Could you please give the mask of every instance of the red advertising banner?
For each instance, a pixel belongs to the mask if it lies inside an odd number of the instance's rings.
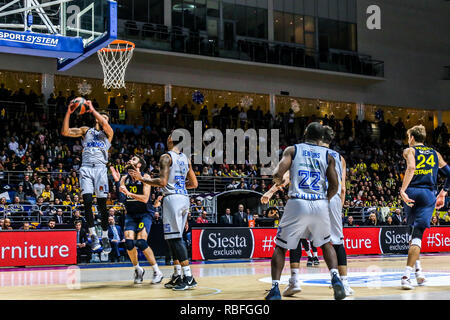
[[[344,244],[347,254],[351,255],[366,254],[377,254],[381,253],[379,243],[379,238],[380,228],[344,228]],[[253,258],[271,258],[275,247],[275,238],[277,229],[257,228],[253,228],[254,246]],[[321,249],[318,247],[318,255],[322,255]],[[306,252],[303,250],[302,255],[306,257]]]
[[[59,231],[47,230],[41,231],[4,231],[0,232],[0,267],[21,266],[35,266],[58,265],[65,265],[76,264],[77,251],[76,248],[76,230]]]
[[[450,252],[450,227],[432,227],[427,229],[424,233],[422,240],[422,245],[421,252]]]
[[[192,241],[192,260],[203,260],[203,258],[200,251],[200,236],[203,230],[204,229],[199,229],[193,228],[191,233]]]
[[[276,228],[234,228],[206,228],[202,229],[192,228],[192,260],[224,259],[229,258],[270,258],[275,248]],[[409,246],[409,227],[405,226],[399,227],[358,227],[344,228],[344,245],[348,255],[381,254],[406,254]],[[450,251],[450,227],[433,227],[426,230],[422,242],[422,252],[443,252]],[[321,249],[318,247],[318,255],[322,255]],[[301,255],[306,256],[304,249]]]
[[[275,248],[275,239],[277,231],[276,228],[271,229],[263,228],[255,228],[257,229],[252,229],[253,233],[254,241],[254,249],[252,258],[271,258]]]
[[[372,254],[380,254],[381,252],[379,240],[380,239],[379,235],[380,235],[381,228],[367,227],[369,228],[358,228],[353,227],[349,228],[344,228],[344,246],[346,250],[347,255]]]

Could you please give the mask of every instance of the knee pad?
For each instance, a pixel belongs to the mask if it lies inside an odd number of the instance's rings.
[[[414,227],[412,228],[411,239],[411,245],[415,245],[421,248],[421,244],[423,236],[425,229],[421,227]]]
[[[97,202],[99,211],[102,213],[104,213],[101,211],[105,211],[103,212],[107,213],[107,204],[106,206],[107,199],[105,198],[97,198]]]
[[[309,251],[310,249],[310,247],[308,241],[305,239],[301,239],[300,242],[301,240],[301,244],[302,244],[305,251]]]
[[[302,252],[301,245],[300,243],[300,248],[295,248],[297,249],[290,250],[290,263],[299,263],[301,258]]]
[[[83,194],[84,212],[84,216],[85,216],[88,227],[89,228],[94,227],[95,223],[94,222],[94,218],[92,210],[92,206],[93,200],[92,194]]]
[[[182,261],[188,260],[188,255],[186,247],[183,242],[181,238],[176,238],[178,239],[171,239],[167,241],[171,244],[174,256],[176,259],[177,260],[181,262]]]
[[[171,242],[168,240],[166,240],[167,245],[168,249],[168,254],[175,260],[176,260],[174,251],[173,250]]]
[[[108,213],[106,203],[106,198],[97,198],[98,209],[101,217],[101,226],[103,231],[107,231],[108,229]]]
[[[93,195],[91,194],[84,194],[82,195],[84,203],[85,204],[89,205],[90,203],[92,206],[93,200]]]
[[[129,251],[133,250],[133,249],[135,246],[134,240],[128,239],[126,239],[125,242],[126,249]]]
[[[346,266],[347,264],[347,257],[345,249],[343,244],[339,244],[341,245],[333,245],[334,248],[336,252],[338,264],[338,266]]]
[[[148,248],[148,244],[146,240],[142,239],[138,239],[137,241],[136,239],[136,243],[135,246],[142,251],[143,251]]]

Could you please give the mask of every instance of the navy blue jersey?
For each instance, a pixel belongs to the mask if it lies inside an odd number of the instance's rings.
[[[129,197],[127,197],[124,204],[126,208],[128,214],[136,214],[149,213],[154,214],[154,208],[151,201],[150,196],[147,203],[142,202]],[[124,183],[127,189],[131,193],[140,195],[144,194],[144,183],[137,181],[133,181],[132,177],[128,175],[125,179]]]
[[[437,154],[435,150],[429,147],[421,145],[419,146],[414,146],[416,166],[413,178],[409,186],[419,188],[425,188],[433,190],[437,190],[437,179],[439,167],[439,162]]]

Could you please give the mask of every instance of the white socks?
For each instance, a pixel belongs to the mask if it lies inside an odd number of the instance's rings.
[[[192,276],[190,266],[184,266],[186,267],[182,267],[184,276],[188,276],[188,277]]]
[[[139,266],[139,262],[138,264],[134,266],[136,270],[139,269],[141,269],[140,264]]]
[[[314,257],[318,257],[318,255],[317,251],[315,252],[313,252]]]
[[[153,266],[152,264],[153,271],[157,273],[160,273],[161,272],[159,268],[157,263],[156,262]]]
[[[174,274],[177,275],[181,275],[181,265],[174,265]]]
[[[410,275],[413,270],[414,269],[408,266],[405,268],[405,271],[403,275],[403,276],[408,278],[409,280],[410,276]]]
[[[420,271],[422,270],[421,265],[421,264],[420,260],[416,260],[415,265],[415,269]]]
[[[330,274],[332,278],[335,274],[338,275],[338,270],[336,269],[330,269]]]
[[[279,285],[280,280],[272,280],[272,287],[276,286],[274,285]]]
[[[306,252],[308,256],[308,257],[312,257],[312,255],[311,250],[307,251]]]
[[[295,280],[298,280],[299,273],[299,269],[297,268],[293,269],[291,269],[291,278]]]

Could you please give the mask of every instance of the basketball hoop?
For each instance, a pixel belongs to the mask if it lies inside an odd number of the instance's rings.
[[[99,50],[98,53],[99,59],[102,65],[104,76],[104,81],[103,86],[108,89],[116,89],[125,88],[125,71],[133,55],[133,52],[135,48],[135,44],[131,42],[123,40],[115,40],[106,47]]]

